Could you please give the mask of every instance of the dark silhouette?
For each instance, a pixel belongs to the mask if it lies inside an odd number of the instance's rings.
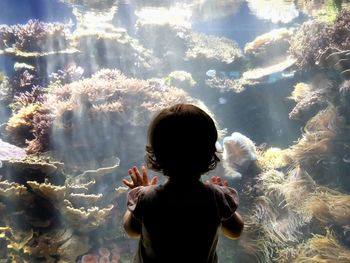
[[[243,221],[236,211],[238,203],[238,195],[235,189],[229,187],[227,182],[221,182],[221,178],[213,176],[212,182],[201,183],[200,179],[201,175],[215,168],[219,159],[216,155],[216,143],[218,135],[214,122],[207,113],[195,106],[187,104],[179,104],[163,110],[154,118],[150,125],[148,133],[148,144],[146,148],[146,163],[148,168],[161,172],[169,178],[164,185],[157,185],[157,177],[153,177],[149,182],[146,168],[142,166],[142,175],[136,166],[129,170],[131,181],[123,180],[124,184],[132,189],[128,195],[128,209],[124,217],[124,228],[130,237],[140,237],[139,246],[133,262],[156,263],[207,263],[218,262],[216,251],[219,228],[229,238],[234,239],[240,236],[243,228]]]

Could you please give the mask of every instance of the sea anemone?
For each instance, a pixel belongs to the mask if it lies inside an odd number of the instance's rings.
[[[331,262],[346,263],[350,262],[350,251],[346,248],[341,245],[336,239],[333,233],[328,232],[325,236],[320,235],[316,234],[310,239],[309,239],[307,243],[301,245],[297,256],[293,262],[298,263],[310,263]]]
[[[227,175],[229,176],[236,177],[236,176],[241,177],[241,173],[244,173],[251,164],[257,159],[256,154],[255,144],[247,137],[237,132],[233,132],[230,136],[223,138],[223,145],[224,149],[223,154],[223,166]]]

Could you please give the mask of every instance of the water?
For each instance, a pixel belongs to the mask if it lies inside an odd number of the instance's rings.
[[[143,165],[148,123],[155,112],[171,104],[185,102],[200,106],[213,116],[222,135],[218,142],[222,145],[223,161],[214,172],[203,176],[203,180],[214,174],[222,177],[238,190],[240,197],[239,211],[245,222],[244,232],[238,240],[232,241],[221,235],[218,248],[219,261],[224,263],[239,262],[350,262],[350,142],[349,138],[350,106],[350,59],[350,19],[349,2],[340,0],[314,1],[263,0],[189,1],[107,1],[69,0],[56,1],[2,0],[0,4],[0,44],[0,262],[129,262],[136,250],[138,241],[127,237],[121,226],[123,214],[126,209],[126,191],[121,182],[130,167]]]

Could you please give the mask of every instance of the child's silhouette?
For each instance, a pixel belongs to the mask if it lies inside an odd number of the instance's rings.
[[[219,160],[216,154],[217,131],[214,123],[210,116],[196,106],[185,104],[179,104],[163,110],[154,118],[150,125],[148,133],[148,144],[146,148],[146,163],[148,168],[162,172],[168,179],[164,185],[157,185],[157,178],[148,179],[146,168],[142,166],[142,175],[135,166],[128,171],[132,181],[123,180],[124,184],[132,189],[128,195],[128,209],[124,217],[124,228],[131,237],[140,237],[138,250],[133,262],[172,263],[210,263],[218,261],[216,250],[218,239],[218,230],[221,228],[227,237],[234,239],[240,236],[243,228],[243,222],[240,216],[236,211],[238,203],[238,196],[235,190],[228,187],[227,182],[222,183],[219,177],[212,177],[212,183],[203,184],[200,180],[201,175],[215,168]]]

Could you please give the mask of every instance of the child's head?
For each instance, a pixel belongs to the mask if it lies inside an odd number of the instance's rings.
[[[162,172],[166,175],[171,177],[176,176],[191,176],[198,178],[202,174],[215,168],[219,160],[216,154],[216,149],[215,145],[217,140],[218,134],[214,122],[210,116],[198,107],[188,104],[178,104],[171,107],[163,109],[159,114],[155,116],[149,127],[148,134],[148,144],[146,147],[146,163],[149,168]]]

